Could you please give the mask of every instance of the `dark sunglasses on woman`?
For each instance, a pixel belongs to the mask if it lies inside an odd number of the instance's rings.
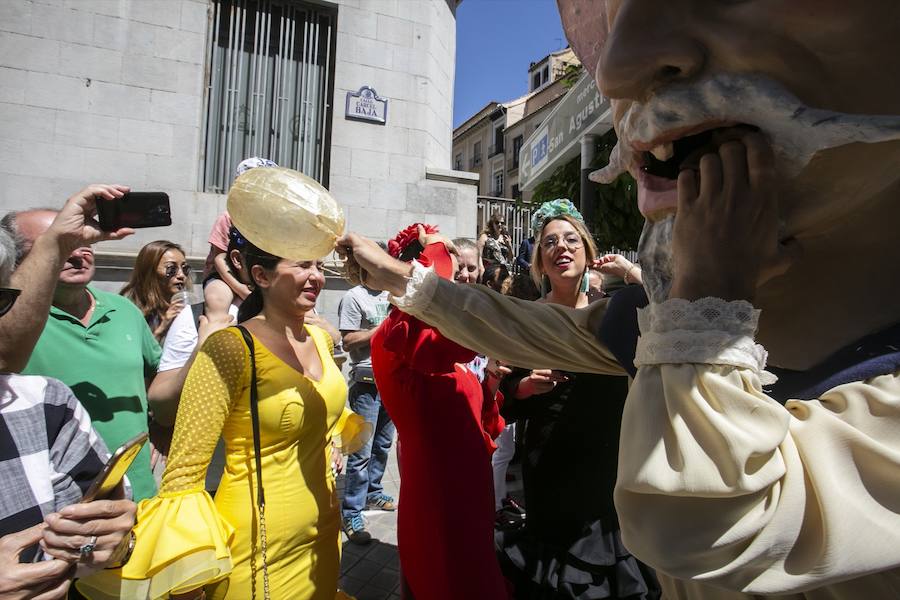
[[[178,272],[179,268],[186,278],[189,278],[191,273],[192,268],[189,264],[185,263],[179,266],[179,265],[172,263],[168,263],[165,267],[165,277],[170,278],[174,277]]]
[[[11,288],[0,288],[0,316],[4,315],[12,308],[20,294],[22,290]]]

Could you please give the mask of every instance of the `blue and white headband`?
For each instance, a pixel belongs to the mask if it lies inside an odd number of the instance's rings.
[[[239,177],[243,173],[251,169],[259,167],[279,167],[275,162],[265,158],[255,157],[244,159],[236,168],[235,173],[235,178]]]

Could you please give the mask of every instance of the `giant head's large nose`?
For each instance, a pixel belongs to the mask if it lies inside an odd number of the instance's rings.
[[[650,0],[622,0],[611,20],[609,34],[600,57],[596,75],[601,89],[607,97],[635,100],[646,100],[658,88],[674,82],[691,79],[701,72],[706,62],[706,49],[692,32],[690,10],[681,2]]]

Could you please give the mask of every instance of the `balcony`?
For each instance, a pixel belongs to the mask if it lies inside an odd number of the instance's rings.
[[[504,152],[504,144],[502,140],[500,140],[499,143],[490,146],[488,156],[490,158]]]

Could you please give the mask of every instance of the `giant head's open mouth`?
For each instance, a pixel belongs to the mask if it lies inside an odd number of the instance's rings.
[[[695,134],[686,136],[658,146],[651,151],[641,153],[641,169],[651,175],[675,181],[681,171],[687,169],[699,169],[700,160],[705,154],[717,152],[719,147],[728,141],[737,140],[750,132],[758,131],[757,127],[750,125],[743,124],[734,126],[714,128]]]

